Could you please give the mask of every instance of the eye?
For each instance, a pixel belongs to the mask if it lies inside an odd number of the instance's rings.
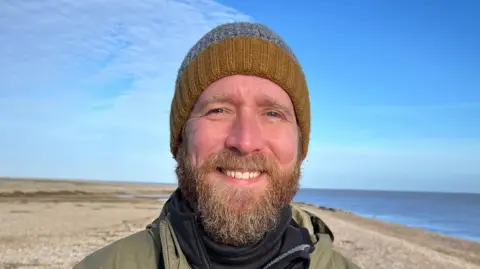
[[[219,114],[224,112],[224,109],[220,108],[216,108],[209,110],[207,113],[207,115],[215,114]]]
[[[274,111],[268,111],[267,114],[269,117],[280,117],[280,114]]]

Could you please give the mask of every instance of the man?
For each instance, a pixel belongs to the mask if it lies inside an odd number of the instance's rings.
[[[300,167],[307,154],[310,128],[310,104],[306,80],[298,61],[289,47],[279,36],[265,26],[253,23],[230,23],[218,26],[200,39],[187,54],[179,70],[170,115],[171,151],[178,164],[176,170],[179,187],[165,204],[159,217],[143,231],[119,240],[93,253],[76,265],[75,269],[162,268],[223,268],[308,268],[331,269],[360,268],[332,249],[333,235],[329,228],[315,215],[290,204],[299,186]]]

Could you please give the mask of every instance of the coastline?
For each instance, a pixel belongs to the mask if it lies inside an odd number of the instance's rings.
[[[142,229],[159,214],[164,201],[151,196],[161,194],[167,195],[174,190],[175,185],[168,185],[143,183],[103,182],[76,180],[22,179],[10,178],[6,180],[0,179],[0,268],[70,268],[87,254],[111,242]],[[300,206],[319,215],[333,231],[335,236],[334,247],[340,252],[364,268],[480,268],[480,243],[442,235],[425,230],[365,217],[337,209],[296,202]]]

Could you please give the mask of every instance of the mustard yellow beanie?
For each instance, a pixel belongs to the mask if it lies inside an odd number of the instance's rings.
[[[282,87],[290,97],[294,106],[296,117],[302,136],[302,160],[306,157],[308,150],[310,130],[310,109],[309,94],[305,77],[297,58],[287,44],[275,33],[264,25],[256,23],[244,22],[237,22],[219,25],[204,35],[188,52],[179,69],[177,78],[175,91],[171,106],[170,117],[170,129],[171,135],[170,142],[171,152],[175,158],[179,146],[182,141],[182,129],[202,91],[218,79],[235,74],[254,75],[268,79]]]

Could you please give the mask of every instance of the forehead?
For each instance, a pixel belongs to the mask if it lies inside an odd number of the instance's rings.
[[[289,96],[279,85],[267,79],[253,76],[241,75],[235,75],[222,78],[213,83],[203,91],[199,98],[199,102],[221,100],[229,99],[229,100],[240,103],[250,103],[266,101],[267,100],[272,102],[279,103],[293,109],[293,105]]]

